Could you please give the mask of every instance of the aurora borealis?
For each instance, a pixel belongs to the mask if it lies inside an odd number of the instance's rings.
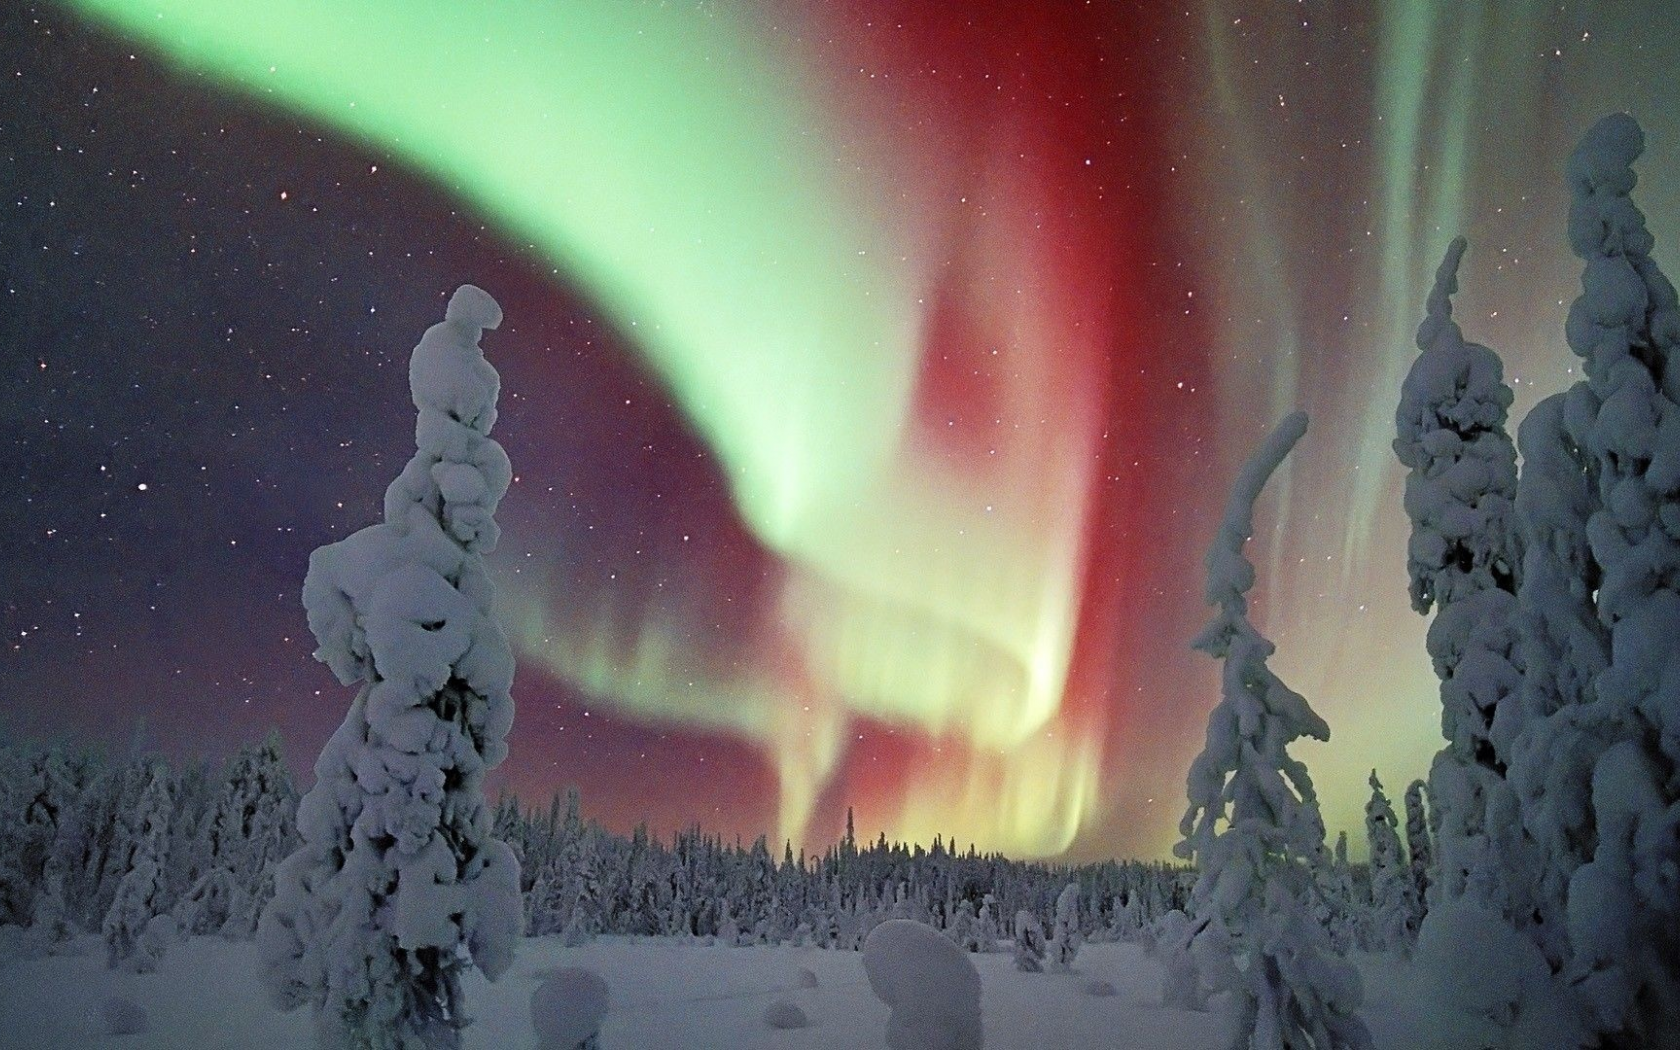
[[[502,508],[507,536],[493,563],[520,664],[508,781],[529,796],[575,781],[609,822],[687,823],[822,844],[855,804],[860,828],[1033,855],[1160,854],[1169,841],[1216,679],[1187,643],[1202,618],[1200,560],[1235,465],[1285,409],[1305,407],[1314,425],[1262,507],[1257,623],[1280,645],[1274,666],[1331,723],[1332,744],[1305,750],[1333,828],[1354,826],[1372,765],[1393,783],[1421,775],[1439,739],[1434,682],[1408,602],[1392,416],[1430,273],[1453,234],[1470,237],[1459,302],[1468,334],[1504,355],[1520,412],[1569,378],[1560,325],[1576,276],[1562,236],[1567,143],[1599,113],[1628,108],[1649,132],[1641,195],[1666,263],[1680,234],[1680,20],[1665,3],[1026,3],[527,3],[79,0],[4,17],[1,136],[11,199],[3,255],[9,476],[31,497],[7,512],[31,566],[4,569],[10,726],[124,740],[142,715],[185,751],[213,753],[277,723],[310,755],[344,706],[300,641],[302,556],[377,504],[380,470],[357,457],[401,452],[405,403],[388,360],[402,360],[446,290],[469,279],[498,295],[509,325],[484,341],[511,398],[499,430],[520,476]],[[166,560],[153,574],[217,596],[169,602],[153,638],[171,659],[102,655],[159,604],[141,588],[110,587],[66,535]],[[176,190],[212,203],[157,224],[265,261],[242,267],[130,236],[121,200],[174,201]],[[94,304],[121,273],[124,311],[160,290],[132,274],[168,254],[173,294],[204,309],[191,324],[147,309],[156,352]],[[52,197],[74,137],[113,173],[148,148],[156,169]],[[190,424],[233,403],[261,442],[235,459],[219,429]],[[138,418],[120,396],[137,368],[175,392]],[[50,432],[83,415],[106,477]],[[197,505],[197,460],[222,462],[212,514],[163,513]],[[225,328],[247,355],[193,357],[192,344]],[[88,637],[93,672],[65,675],[67,655]],[[242,462],[265,496],[238,497]],[[93,379],[59,384],[79,359]]]

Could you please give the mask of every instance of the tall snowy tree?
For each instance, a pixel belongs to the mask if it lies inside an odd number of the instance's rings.
[[[1442,261],[1415,341],[1421,352],[1406,377],[1396,415],[1395,453],[1408,470],[1403,503],[1413,525],[1407,558],[1413,609],[1423,615],[1435,609],[1426,644],[1441,685],[1442,729],[1448,745],[1437,754],[1430,771],[1430,792],[1438,823],[1438,893],[1450,900],[1471,892],[1480,903],[1504,915],[1527,906],[1516,900],[1504,874],[1522,866],[1515,797],[1505,780],[1507,750],[1517,727],[1522,669],[1517,611],[1520,547],[1513,509],[1517,486],[1516,451],[1505,425],[1513,394],[1504,381],[1500,357],[1489,348],[1466,341],[1451,312],[1465,240],[1456,237]]]
[[[1368,778],[1372,793],[1365,810],[1366,827],[1369,847],[1372,890],[1372,945],[1381,950],[1403,949],[1407,946],[1412,907],[1408,890],[1409,872],[1402,850],[1396,814],[1374,770]]]
[[[458,1047],[465,1016],[461,978],[473,964],[494,980],[510,966],[521,919],[518,863],[508,846],[492,838],[482,779],[504,756],[513,716],[511,651],[492,613],[493,590],[483,560],[500,535],[493,514],[512,477],[507,455],[491,438],[500,380],[479,349],[481,332],[499,326],[502,311],[488,294],[468,284],[453,293],[443,321],[429,328],[414,350],[408,375],[417,412],[416,453],[385,494],[384,521],[313,553],[302,593],[319,658],[345,685],[363,683],[346,717],[316,761],[316,783],[299,805],[300,849],[279,865],[274,898],[259,921],[259,950],[270,996],[282,1010],[312,1004],[322,1046],[352,1050],[435,1050]]]
[[[172,777],[164,766],[154,768],[150,781],[139,800],[135,822],[139,830],[129,871],[122,878],[101,927],[107,951],[107,965],[112,968],[123,967],[146,973],[156,968],[164,945],[152,925],[163,909],[172,808]]]
[[[218,933],[231,938],[249,938],[255,931],[261,910],[272,896],[275,867],[294,849],[297,797],[280,755],[278,733],[271,733],[259,746],[242,746],[229,764],[208,822],[204,871],[176,904],[174,914],[187,933]]]
[[[1014,965],[1018,971],[1032,973],[1042,972],[1048,953],[1048,944],[1041,922],[1035,913],[1025,908],[1016,912],[1014,923]]]
[[[1562,865],[1579,862],[1567,876],[1566,905],[1570,972],[1607,1046],[1650,1046],[1680,1030],[1680,649],[1674,642],[1680,634],[1680,312],[1675,289],[1651,257],[1654,241],[1630,195],[1637,181],[1631,165],[1644,149],[1644,134],[1632,117],[1616,113],[1589,129],[1569,160],[1571,247],[1584,262],[1581,294],[1571,305],[1565,332],[1570,347],[1584,362],[1586,379],[1566,393],[1563,435],[1567,454],[1595,484],[1582,501],[1575,490],[1558,493],[1564,506],[1542,506],[1541,531],[1571,512],[1588,511],[1584,522],[1567,522],[1567,536],[1585,536],[1591,559],[1585,574],[1608,660],[1585,644],[1586,662],[1569,671],[1570,694],[1542,698],[1551,717],[1529,757],[1536,767],[1556,755],[1576,775],[1590,768],[1590,806],[1577,795],[1544,805],[1538,834],[1565,848]],[[1536,610],[1537,619],[1557,614],[1567,623],[1582,612],[1579,596],[1571,594],[1560,610]],[[1572,687],[1583,679],[1592,682],[1589,696]],[[1556,783],[1547,774],[1533,770],[1536,783]]]
[[[93,783],[78,788],[68,763],[60,762],[57,775],[59,802],[56,807],[53,838],[42,868],[39,891],[34,898],[28,948],[39,953],[55,952],[70,941],[77,931],[72,913],[77,874],[85,864],[91,843],[89,816],[97,788]]]
[[[215,834],[220,855],[242,891],[240,905],[235,907],[221,931],[224,936],[248,937],[255,933],[261,910],[273,896],[276,868],[296,847],[296,817],[299,799],[281,754],[279,734],[271,733],[255,748],[243,749],[230,770],[218,808]]]
[[[1568,959],[1567,887],[1574,872],[1591,857],[1595,839],[1591,808],[1593,765],[1605,747],[1604,728],[1595,717],[1598,677],[1609,661],[1608,633],[1597,617],[1594,598],[1600,574],[1587,539],[1587,524],[1596,500],[1595,467],[1576,434],[1591,392],[1583,384],[1541,400],[1525,417],[1518,431],[1523,464],[1516,509],[1525,535],[1524,567],[1519,596],[1524,674],[1521,696],[1525,717],[1512,749],[1508,778],[1518,798],[1523,828],[1536,844],[1536,868],[1531,878],[1539,920],[1528,931],[1556,969]]]
[[[1314,909],[1315,916],[1328,933],[1332,949],[1343,954],[1359,946],[1364,937],[1366,911],[1361,902],[1356,901],[1353,876],[1347,848],[1347,832],[1340,831],[1333,854],[1321,860],[1318,874],[1319,892]]]
[[[1049,968],[1055,972],[1070,972],[1082,943],[1079,927],[1079,886],[1075,883],[1069,883],[1056,898],[1054,931],[1048,949]]]
[[[1253,530],[1253,508],[1263,486],[1307,429],[1307,416],[1298,412],[1285,418],[1243,468],[1231,493],[1218,533],[1207,555],[1206,600],[1219,611],[1195,641],[1195,647],[1223,661],[1222,698],[1210,714],[1204,749],[1191,765],[1187,780],[1188,804],[1175,854],[1199,865],[1192,901],[1204,936],[1235,957],[1234,987],[1242,1013],[1234,1047],[1312,1047],[1324,1050],[1370,1047],[1371,1037],[1356,1012],[1363,998],[1359,972],[1334,954],[1324,928],[1313,918],[1314,872],[1323,863],[1325,833],[1312,780],[1304,764],[1287,753],[1288,744],[1305,737],[1328,741],[1330,729],[1302,697],[1283,683],[1265,664],[1276,648],[1249,623],[1247,595],[1256,573],[1242,551]]]
[[[109,809],[110,824],[103,831],[104,849],[102,853],[100,874],[95,884],[96,893],[90,907],[90,918],[102,922],[111,907],[119,885],[133,866],[133,856],[145,829],[138,823],[141,816],[141,799],[154,777],[155,767],[151,762],[138,758],[128,762],[110,784]]]
[[[1412,917],[1409,924],[1411,936],[1415,937],[1427,912],[1428,889],[1434,877],[1433,843],[1425,805],[1425,783],[1415,779],[1407,788],[1404,798],[1406,817],[1406,844],[1409,857],[1410,895]]]

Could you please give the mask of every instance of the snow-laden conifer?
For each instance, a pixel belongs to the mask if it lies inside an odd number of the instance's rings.
[[[1555,968],[1568,958],[1567,899],[1570,876],[1591,856],[1594,840],[1591,801],[1593,764],[1604,749],[1603,728],[1595,719],[1596,680],[1609,660],[1608,632],[1598,620],[1593,596],[1599,572],[1587,539],[1587,524],[1596,501],[1595,465],[1575,431],[1589,414],[1581,407],[1592,395],[1584,383],[1541,400],[1525,417],[1518,431],[1523,463],[1516,509],[1524,534],[1524,564],[1519,599],[1524,676],[1521,692],[1524,721],[1513,743],[1508,779],[1517,797],[1523,830],[1534,841],[1536,864],[1529,877],[1538,919],[1528,930]]]
[[[216,817],[216,838],[219,857],[241,891],[239,900],[220,931],[223,936],[239,938],[254,935],[262,909],[273,896],[276,870],[281,862],[297,847],[296,817],[299,799],[281,754],[278,733],[270,733],[256,748],[242,749],[229,772]]]
[[[39,891],[34,900],[27,947],[35,953],[50,954],[65,948],[79,930],[73,914],[78,901],[74,895],[81,884],[79,878],[88,862],[94,839],[89,820],[103,786],[91,769],[72,770],[70,763],[60,760],[54,778],[54,833],[41,872]]]
[[[1013,957],[1015,968],[1022,972],[1037,973],[1043,971],[1048,949],[1047,942],[1042,924],[1035,913],[1026,909],[1017,911],[1014,922],[1014,944]]]
[[[1230,970],[1241,1015],[1237,1029],[1237,1047],[1313,1046],[1325,1050],[1370,1047],[1370,1035],[1356,1012],[1363,998],[1358,971],[1334,955],[1325,932],[1312,915],[1315,869],[1323,862],[1324,830],[1312,781],[1304,764],[1288,754],[1288,745],[1304,736],[1328,741],[1330,729],[1301,696],[1285,685],[1265,664],[1275,648],[1249,623],[1247,593],[1255,581],[1255,570],[1242,551],[1253,529],[1253,508],[1263,486],[1306,430],[1307,416],[1298,412],[1285,418],[1244,467],[1235,484],[1215,540],[1208,552],[1206,598],[1219,612],[1195,641],[1195,647],[1223,661],[1222,699],[1210,714],[1204,749],[1193,762],[1187,780],[1188,806],[1174,853],[1199,865],[1192,903],[1203,936],[1218,940],[1238,961]]]
[[[1408,885],[1410,877],[1409,868],[1402,851],[1395,812],[1374,770],[1368,779],[1372,792],[1365,811],[1372,890],[1371,935],[1373,946],[1381,950],[1403,950],[1408,946],[1411,905]]]
[[[1407,788],[1404,798],[1406,817],[1406,843],[1409,861],[1411,918],[1409,925],[1410,935],[1415,939],[1427,911],[1428,890],[1434,876],[1433,845],[1425,804],[1425,783],[1415,779]]]
[[[1608,664],[1598,673],[1582,726],[1598,755],[1591,765],[1591,854],[1568,878],[1567,911],[1572,971],[1599,1031],[1615,1045],[1652,1045],[1680,1030],[1680,644],[1680,389],[1680,302],[1652,256],[1653,238],[1630,194],[1637,180],[1630,166],[1644,149],[1643,133],[1632,117],[1616,113],[1589,129],[1569,160],[1571,247],[1585,263],[1580,296],[1572,303],[1565,331],[1570,347],[1584,361],[1586,380],[1570,392],[1584,451],[1591,457],[1597,497],[1584,529],[1597,570],[1596,613],[1608,639]],[[1576,756],[1584,753],[1578,740],[1559,742]]]
[[[1079,885],[1070,882],[1057,897],[1055,908],[1055,923],[1048,954],[1051,969],[1056,972],[1069,972],[1083,942],[1079,926]]]
[[[1513,396],[1495,351],[1467,341],[1452,315],[1452,299],[1466,242],[1456,237],[1441,264],[1415,340],[1420,351],[1406,378],[1396,416],[1395,453],[1408,470],[1403,503],[1413,525],[1407,554],[1412,606],[1420,615],[1435,611],[1426,644],[1441,684],[1442,728],[1447,744],[1431,764],[1430,791],[1438,822],[1439,895],[1452,899],[1472,890],[1485,905],[1507,914],[1527,908],[1522,886],[1523,848],[1517,832],[1515,799],[1505,781],[1506,756],[1498,745],[1515,734],[1521,709],[1516,697],[1523,679],[1516,597],[1521,559],[1514,504],[1517,487],[1516,451],[1505,425]]]
[[[520,924],[519,870],[511,849],[490,836],[491,813],[483,795],[483,776],[503,759],[513,716],[511,651],[492,613],[493,590],[482,560],[499,538],[493,514],[512,477],[508,458],[489,434],[495,421],[500,379],[479,350],[480,333],[501,323],[501,310],[486,293],[469,285],[454,292],[443,321],[429,328],[413,352],[409,375],[417,419],[415,454],[385,494],[384,520],[312,554],[303,599],[321,659],[345,685],[362,683],[348,714],[316,762],[316,783],[299,805],[298,825],[304,844],[278,867],[274,899],[262,915],[257,939],[270,995],[280,1008],[313,1005],[323,1046],[372,1050],[431,1050],[458,1047],[465,1016],[461,979],[473,964],[494,980],[509,967]]]
[[[155,933],[147,935],[154,918],[161,914],[165,889],[164,882],[172,811],[171,776],[161,765],[154,769],[150,781],[139,800],[135,822],[139,831],[132,855],[131,867],[119,882],[112,904],[101,925],[109,968],[123,967],[138,972],[149,972],[155,968],[166,945]]]

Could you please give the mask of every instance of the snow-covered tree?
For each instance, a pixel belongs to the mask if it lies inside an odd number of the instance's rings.
[[[1630,194],[1637,180],[1630,166],[1644,149],[1644,134],[1632,117],[1616,113],[1589,129],[1569,160],[1571,247],[1585,263],[1581,294],[1571,306],[1565,331],[1571,350],[1584,361],[1586,380],[1571,390],[1565,416],[1588,459],[1597,490],[1584,531],[1597,572],[1596,613],[1607,640],[1608,663],[1598,671],[1583,723],[1591,765],[1590,853],[1569,877],[1566,905],[1572,972],[1598,1031],[1610,1045],[1653,1045],[1680,1030],[1680,649],[1674,642],[1680,635],[1680,302],[1651,255],[1654,240]],[[1575,758],[1584,756],[1577,733],[1560,742]]]
[[[1048,949],[1043,927],[1037,915],[1030,910],[1022,909],[1017,912],[1014,921],[1014,949],[1013,956],[1015,968],[1021,972],[1038,973],[1043,971]]]
[[[1111,941],[1128,943],[1138,938],[1143,926],[1139,894],[1135,890],[1123,898],[1116,897],[1111,907],[1109,927]]]
[[[966,899],[959,902],[952,911],[945,931],[955,944],[967,951],[974,951],[978,948],[974,932],[975,916],[972,903]]]
[[[985,953],[995,951],[1001,936],[997,920],[997,901],[989,892],[983,898],[977,914],[974,928],[975,934],[975,951]]]
[[[1427,911],[1428,890],[1433,878],[1434,867],[1432,838],[1425,805],[1425,783],[1421,780],[1414,780],[1407,788],[1404,798],[1406,814],[1406,841],[1409,863],[1411,917],[1409,930],[1411,937],[1415,938]]]
[[[1275,648],[1249,623],[1247,596],[1256,574],[1242,551],[1253,529],[1253,507],[1265,483],[1307,429],[1307,416],[1298,412],[1285,418],[1241,470],[1207,559],[1206,599],[1219,613],[1195,640],[1195,647],[1224,662],[1222,698],[1210,715],[1204,749],[1192,764],[1187,779],[1188,804],[1175,854],[1196,861],[1200,873],[1191,896],[1202,933],[1238,960],[1230,970],[1241,1012],[1236,1047],[1312,1046],[1324,1050],[1370,1047],[1370,1035],[1356,1012],[1363,998],[1358,971],[1334,955],[1323,927],[1313,918],[1314,871],[1322,862],[1324,831],[1312,780],[1304,764],[1288,754],[1288,745],[1303,736],[1328,741],[1330,729],[1301,696],[1285,685],[1265,664]]]
[[[141,800],[155,774],[155,766],[147,760],[137,759],[127,762],[121,772],[113,777],[109,799],[109,825],[103,829],[103,848],[99,876],[95,883],[96,892],[90,906],[90,918],[102,923],[114,900],[118,887],[133,865],[133,857],[144,830],[139,823],[141,816]]]
[[[1179,909],[1170,909],[1161,915],[1152,926],[1148,951],[1159,959],[1164,969],[1161,988],[1162,1005],[1172,1009],[1199,1012],[1207,1009],[1210,991],[1233,987],[1242,980],[1232,957],[1231,945],[1222,926],[1206,918],[1194,920]],[[1249,1046],[1241,1029],[1236,1034],[1240,1045]]]
[[[6,780],[3,803],[0,807],[0,919],[23,924],[30,921],[39,896],[48,889],[43,884],[43,875],[58,835],[61,822],[74,805],[78,793],[77,774],[67,756],[56,748],[17,757]]]
[[[1055,906],[1055,925],[1049,948],[1050,969],[1056,972],[1067,972],[1071,970],[1082,943],[1079,925],[1079,885],[1070,882],[1058,895]]]
[[[215,835],[220,858],[242,893],[220,932],[228,937],[249,937],[255,933],[261,910],[273,896],[276,868],[297,846],[296,820],[299,799],[282,756],[279,735],[273,732],[254,748],[241,750],[230,769],[216,816]]]
[[[172,910],[214,866],[214,819],[219,786],[209,764],[201,762],[184,767],[176,775],[168,860],[165,871],[166,892],[162,904]]]
[[[164,883],[172,808],[172,779],[165,766],[155,767],[150,781],[138,803],[136,825],[140,831],[132,856],[132,866],[119,882],[112,905],[101,924],[109,968],[125,967],[139,973],[154,970],[166,945],[152,922],[161,915],[165,890]]]
[[[272,733],[257,747],[242,746],[229,764],[215,802],[205,821],[204,855],[196,866],[203,871],[174,905],[173,914],[185,932],[193,934],[219,933],[230,938],[249,938],[255,931],[260,911],[272,895],[275,868],[295,847],[296,795],[280,755],[278,734]]]
[[[717,943],[730,947],[738,946],[741,939],[741,933],[732,909],[727,902],[720,902],[719,910],[721,917],[718,924]]]
[[[34,900],[28,947],[36,953],[54,953],[66,946],[78,931],[74,913],[76,890],[84,885],[78,878],[87,865],[93,845],[93,835],[90,820],[103,785],[97,776],[90,776],[85,784],[77,787],[74,775],[65,763],[58,775],[60,800],[56,807],[53,838],[42,869],[39,891]]]
[[[1356,901],[1352,869],[1348,857],[1346,831],[1340,831],[1338,835],[1334,853],[1321,861],[1318,878],[1319,892],[1314,908],[1315,917],[1327,932],[1334,951],[1344,954],[1368,940],[1365,907]]]
[[[261,916],[257,939],[268,990],[277,1007],[314,1006],[322,1045],[357,1050],[433,1050],[458,1047],[465,1018],[461,978],[473,964],[493,980],[510,966],[521,919],[518,863],[509,847],[492,838],[482,779],[504,758],[513,715],[511,651],[492,613],[493,589],[482,561],[500,535],[493,514],[512,477],[508,457],[489,434],[495,421],[499,379],[478,348],[481,332],[500,325],[501,310],[490,296],[469,284],[453,293],[443,321],[429,328],[414,350],[408,374],[415,406],[417,451],[385,494],[384,521],[313,553],[303,591],[316,654],[345,685],[363,683],[347,715],[316,761],[316,784],[299,804],[298,825],[304,844],[277,869],[275,897]]]
[[[1372,890],[1372,945],[1379,950],[1403,949],[1408,946],[1412,909],[1409,890],[1409,868],[1403,854],[1394,810],[1374,769],[1369,778],[1372,794],[1366,806],[1365,815],[1369,849]]]
[[[1504,381],[1500,357],[1488,347],[1466,341],[1451,312],[1465,241],[1461,236],[1452,242],[1439,268],[1416,339],[1420,352],[1404,383],[1396,417],[1395,453],[1407,470],[1404,504],[1413,526],[1407,555],[1412,606],[1421,615],[1436,610],[1426,643],[1441,686],[1442,730],[1448,744],[1437,755],[1430,770],[1430,792],[1438,824],[1439,895],[1451,899],[1472,891],[1482,903],[1505,914],[1525,909],[1520,887],[1507,886],[1506,874],[1524,867],[1514,795],[1505,781],[1507,752],[1519,725],[1522,670],[1517,605],[1521,545],[1513,511],[1517,482],[1516,450],[1505,426],[1513,395]]]
[[[1538,920],[1528,929],[1554,967],[1562,967],[1569,956],[1567,902],[1569,881],[1576,870],[1591,857],[1594,843],[1591,797],[1594,762],[1606,747],[1605,729],[1596,718],[1597,679],[1609,660],[1608,637],[1592,599],[1600,576],[1587,539],[1587,524],[1596,501],[1595,466],[1575,432],[1590,414],[1585,406],[1592,393],[1583,383],[1543,399],[1527,414],[1518,430],[1523,463],[1516,508],[1525,536],[1524,567],[1519,595],[1524,675],[1521,695],[1525,718],[1513,745],[1508,778],[1517,796],[1523,830],[1535,842],[1535,868],[1530,877]]]

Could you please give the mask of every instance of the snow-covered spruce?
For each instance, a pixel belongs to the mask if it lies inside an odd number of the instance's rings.
[[[1587,539],[1587,523],[1596,500],[1595,467],[1574,430],[1589,414],[1583,405],[1593,397],[1584,383],[1539,401],[1518,427],[1523,466],[1517,498],[1517,514],[1524,531],[1524,566],[1519,596],[1519,621],[1525,672],[1520,695],[1525,717],[1511,749],[1507,778],[1516,796],[1524,832],[1535,842],[1535,866],[1529,877],[1538,919],[1528,930],[1556,969],[1568,959],[1567,900],[1570,877],[1591,855],[1594,834],[1591,812],[1592,769],[1605,744],[1595,717],[1596,681],[1609,660],[1608,633],[1598,620],[1593,598],[1598,572]]]
[[[480,333],[501,323],[501,310],[490,296],[469,284],[453,293],[443,322],[430,327],[412,353],[409,375],[417,419],[416,453],[385,494],[384,521],[313,553],[302,596],[321,659],[345,685],[363,683],[346,717],[316,762],[316,783],[299,805],[298,826],[304,843],[277,870],[275,896],[260,918],[258,945],[269,995],[279,1008],[314,1007],[322,1046],[359,1050],[429,1050],[458,1047],[466,1018],[460,981],[470,965],[497,979],[510,965],[521,919],[519,868],[512,850],[492,838],[482,778],[503,759],[513,717],[511,652],[491,612],[493,592],[482,558],[498,541],[494,512],[511,479],[510,461],[491,438],[500,379],[479,350]]]
[[[1307,416],[1299,411],[1285,418],[1245,465],[1234,486],[1216,537],[1207,555],[1206,599],[1220,611],[1196,639],[1195,647],[1224,662],[1222,699],[1210,714],[1204,749],[1192,763],[1187,779],[1188,804],[1174,853],[1200,866],[1192,901],[1202,932],[1233,953],[1238,963],[1216,979],[1230,982],[1241,1011],[1235,1046],[1312,1046],[1322,1050],[1370,1047],[1371,1037],[1356,1012],[1363,998],[1359,973],[1333,953],[1325,930],[1312,916],[1315,868],[1323,863],[1324,829],[1310,775],[1303,763],[1288,754],[1287,745],[1302,737],[1329,740],[1329,728],[1300,695],[1286,686],[1265,664],[1275,648],[1249,623],[1247,595],[1256,573],[1242,551],[1253,529],[1253,507],[1265,483],[1307,429]]]
[[[1170,1009],[1201,1012],[1207,1008],[1207,992],[1193,945],[1196,936],[1209,928],[1206,923],[1195,924],[1181,911],[1174,908],[1159,918],[1154,931],[1154,953],[1160,957],[1165,970],[1161,987],[1161,1004]]]
[[[171,778],[166,768],[159,765],[153,772],[138,807],[139,834],[129,870],[119,883],[111,906],[102,924],[108,967],[121,967],[138,972],[150,972],[156,968],[166,944],[152,923],[160,914],[165,890],[163,874],[167,856],[169,828],[172,813]]]
[[[220,929],[222,936],[247,937],[254,935],[261,909],[273,897],[275,870],[297,846],[296,817],[298,797],[282,757],[278,733],[271,733],[255,747],[242,747],[229,767],[214,821],[218,860],[230,873],[243,894]]]
[[[1022,972],[1039,973],[1044,969],[1048,948],[1042,924],[1035,913],[1024,909],[1017,912],[1013,923],[1014,943],[1013,957],[1015,968]]]
[[[1414,780],[1408,787],[1404,796],[1406,816],[1406,843],[1409,861],[1411,917],[1409,923],[1409,933],[1414,940],[1427,911],[1428,890],[1434,878],[1434,851],[1425,802],[1426,786],[1422,780]]]
[[[1321,860],[1316,877],[1318,892],[1313,911],[1321,926],[1327,930],[1333,951],[1342,954],[1369,942],[1368,910],[1362,901],[1356,900],[1352,868],[1348,858],[1347,832],[1340,830],[1333,853]]]
[[[93,843],[94,830],[90,825],[89,812],[97,782],[81,787],[76,782],[79,778],[61,760],[56,762],[49,756],[48,768],[57,767],[54,775],[49,777],[47,796],[54,807],[54,828],[43,866],[39,889],[34,899],[30,927],[25,947],[32,954],[53,954],[69,948],[78,930],[72,914],[72,893]]]
[[[864,941],[862,963],[872,991],[890,1009],[885,1039],[888,1050],[982,1050],[981,979],[968,955],[931,927],[909,919],[891,919],[877,926]]]
[[[1372,893],[1371,926],[1371,943],[1374,948],[1386,951],[1408,949],[1412,906],[1409,888],[1410,875],[1398,833],[1396,815],[1374,769],[1368,779],[1372,792],[1365,811]]]
[[[1435,611],[1426,644],[1441,684],[1442,728],[1447,744],[1431,764],[1430,789],[1438,824],[1438,897],[1451,899],[1473,890],[1490,906],[1507,913],[1522,910],[1528,902],[1515,901],[1503,873],[1524,866],[1515,817],[1515,800],[1504,780],[1508,747],[1518,728],[1522,665],[1516,612],[1521,548],[1513,510],[1518,483],[1516,449],[1505,426],[1513,396],[1495,351],[1466,340],[1452,316],[1452,299],[1466,242],[1462,237],[1453,240],[1440,266],[1416,338],[1419,354],[1406,377],[1396,415],[1395,453],[1408,471],[1403,502],[1412,526],[1408,550],[1411,602],[1420,615]]]
[[[256,747],[242,746],[228,766],[215,805],[206,812],[202,872],[177,900],[172,913],[186,934],[218,933],[234,939],[253,936],[261,909],[272,896],[275,866],[296,847],[296,795],[280,755],[278,733],[271,733]]]
[[[1571,305],[1565,331],[1571,350],[1584,360],[1586,380],[1571,390],[1565,413],[1592,465],[1597,495],[1584,529],[1597,570],[1596,614],[1607,633],[1609,657],[1580,721],[1564,716],[1574,738],[1552,742],[1578,757],[1598,751],[1591,767],[1591,855],[1569,877],[1566,898],[1571,971],[1598,1031],[1613,1045],[1652,1045],[1680,1030],[1680,649],[1674,642],[1680,634],[1680,301],[1652,257],[1653,239],[1630,195],[1636,181],[1631,165],[1644,149],[1643,132],[1631,116],[1618,113],[1600,121],[1585,135],[1569,160],[1571,247],[1585,263],[1581,293]],[[1542,739],[1532,757],[1543,762],[1548,743]]]
[[[1079,886],[1075,883],[1069,883],[1058,896],[1055,909],[1055,925],[1048,952],[1050,968],[1053,972],[1070,972],[1083,941],[1079,925]]]

